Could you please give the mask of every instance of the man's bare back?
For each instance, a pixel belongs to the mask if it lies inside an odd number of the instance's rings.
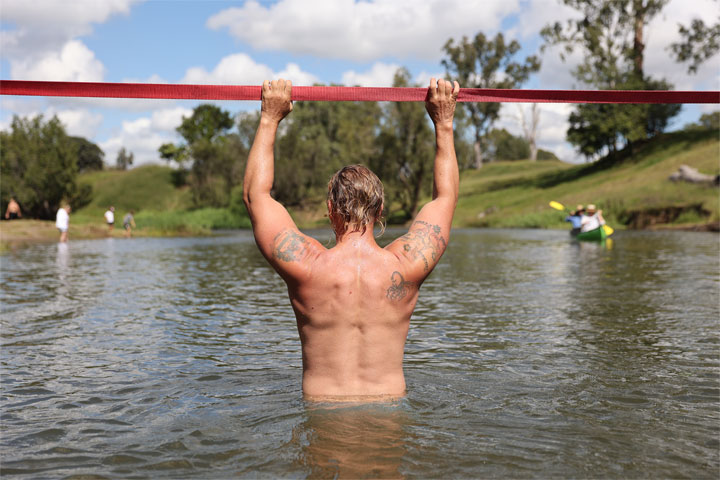
[[[402,396],[406,389],[402,365],[405,342],[420,286],[439,260],[447,245],[452,217],[457,199],[458,174],[452,136],[452,115],[459,87],[442,81],[434,88],[443,95],[439,101],[444,109],[437,113],[432,105],[427,108],[435,124],[438,147],[435,168],[434,199],[421,210],[407,233],[383,249],[375,241],[372,222],[360,228],[350,228],[334,210],[342,210],[329,199],[328,205],[337,240],[335,248],[327,249],[316,240],[301,233],[282,206],[269,196],[273,167],[272,150],[277,124],[293,108],[288,106],[290,85],[272,83],[263,85],[263,112],[270,119],[264,125],[262,121],[248,159],[244,196],[252,220],[255,237],[261,252],[286,282],[302,346],[303,372],[303,392],[308,398],[334,400],[358,400]],[[335,175],[353,168],[363,174],[363,166],[350,166]],[[284,99],[273,101],[273,94]]]

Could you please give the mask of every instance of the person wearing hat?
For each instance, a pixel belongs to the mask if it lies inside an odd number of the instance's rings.
[[[571,234],[576,235],[581,231],[582,221],[582,215],[584,210],[582,205],[578,204],[576,210],[571,212],[565,219],[566,222],[571,222],[572,226]]]
[[[594,230],[600,227],[606,223],[602,215],[602,210],[597,210],[595,204],[588,204],[582,217],[581,222],[581,232],[586,232]]]

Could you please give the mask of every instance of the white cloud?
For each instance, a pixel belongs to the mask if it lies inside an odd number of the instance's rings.
[[[11,60],[12,77],[26,80],[67,81],[102,81],[104,74],[104,67],[100,61],[96,59],[94,53],[78,40],[70,40],[58,51],[49,52],[41,58],[35,60],[23,59]]]
[[[149,163],[158,163],[162,161],[159,156],[158,149],[163,143],[178,142],[178,136],[174,129],[181,124],[182,117],[192,116],[192,110],[181,107],[166,109],[154,110],[150,117],[141,117],[131,121],[124,121],[121,128],[111,137],[99,144],[105,153],[106,162],[112,165],[116,159],[118,151],[123,147],[134,154],[134,166]]]
[[[266,79],[283,78],[291,80],[295,85],[311,85],[318,81],[315,76],[302,70],[297,64],[291,63],[287,64],[284,70],[276,72],[266,65],[257,63],[248,55],[243,53],[237,53],[222,58],[215,68],[209,72],[202,67],[193,67],[188,69],[181,83],[194,84],[255,85],[261,84]]]
[[[458,39],[464,35],[473,36],[479,31],[490,33],[497,32],[504,16],[519,10],[517,0],[487,2],[456,0],[427,0],[420,2],[413,0],[334,0],[326,3],[309,0],[282,0],[266,7],[253,0],[239,7],[228,8],[212,16],[206,24],[214,30],[227,29],[231,35],[259,50],[281,50],[296,54],[307,54],[321,57],[360,61],[366,61],[389,57],[411,57],[435,60],[441,56],[443,44],[451,37]]]
[[[381,87],[392,87],[394,76],[401,65],[378,62],[373,65],[369,71],[359,73],[352,70],[343,73],[342,78],[342,84],[348,86]]]
[[[103,120],[103,116],[97,113],[94,113],[84,109],[79,109],[75,110],[65,110],[54,112],[50,109],[48,117],[55,113],[61,122],[65,127],[68,134],[72,136],[79,136],[87,138],[93,138],[96,134]]]
[[[13,25],[14,29],[3,30],[2,37],[4,54],[12,58],[32,58],[41,56],[74,38],[92,32],[92,23],[103,23],[114,14],[127,14],[132,4],[138,0],[105,0],[101,1],[91,0],[37,0],[33,1],[21,0],[2,0],[2,16],[4,25]]]

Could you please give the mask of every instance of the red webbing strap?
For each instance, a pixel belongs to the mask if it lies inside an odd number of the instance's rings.
[[[0,95],[124,98],[224,100],[261,100],[261,86],[251,86],[119,83],[65,82],[7,80],[0,80]],[[683,103],[714,104],[720,103],[720,91],[665,91],[595,90],[533,90],[460,88],[458,102],[512,102],[535,103],[654,103],[677,104]],[[428,88],[394,88],[324,86],[293,86],[292,99],[298,101],[424,101]]]

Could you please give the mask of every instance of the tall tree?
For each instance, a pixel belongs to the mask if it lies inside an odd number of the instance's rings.
[[[231,114],[214,105],[208,104],[201,104],[194,109],[191,117],[183,117],[182,124],[175,129],[183,138],[184,142],[176,145],[171,143],[161,145],[159,152],[163,159],[176,161],[182,170],[189,173],[188,182],[191,188],[194,204],[198,206],[212,206],[219,207],[229,205],[231,189],[237,180],[232,173],[235,163],[243,156],[243,151],[233,148],[242,145],[237,139],[228,137],[229,131],[234,124]]]
[[[381,110],[376,102],[296,102],[292,114],[288,117],[286,126],[277,142],[276,166],[278,173],[275,177],[273,192],[276,198],[289,205],[298,205],[314,194],[326,191],[328,178],[343,165],[354,164],[369,164],[375,154],[374,141]]]
[[[518,107],[524,138],[528,143],[530,155],[530,160],[534,162],[537,161],[538,148],[537,145],[537,130],[539,125],[540,115],[540,110],[537,103],[531,103],[530,110],[527,114],[522,105],[518,104]]]
[[[570,19],[564,25],[559,22],[546,26],[541,33],[546,42],[545,48],[553,45],[562,47],[561,59],[578,48],[583,54],[583,60],[572,73],[582,84],[601,89],[671,89],[671,85],[663,80],[652,79],[644,73],[645,31],[646,24],[661,11],[668,0],[561,0],[565,4],[582,13],[581,18]],[[577,106],[570,118],[568,140],[587,156],[592,157],[606,150],[614,152],[620,143],[631,146],[633,142],[650,137],[664,130],[670,118],[679,112],[680,105],[615,105],[588,104]]]
[[[104,153],[98,145],[82,137],[69,137],[77,152],[77,165],[80,172],[96,170],[102,170],[104,165],[103,161]]]
[[[403,214],[404,219],[414,218],[418,210],[420,201],[423,195],[427,195],[430,191],[435,148],[434,137],[423,105],[418,102],[391,102],[384,105],[383,119],[377,139],[378,155],[371,167],[383,181],[386,189],[386,197],[388,210],[394,201]],[[402,68],[395,73],[393,87],[410,87],[410,75],[407,69]]]
[[[712,24],[706,24],[704,19],[696,18],[692,20],[689,26],[683,25],[679,25],[679,32],[681,40],[671,45],[671,49],[677,62],[688,62],[688,73],[696,73],[699,66],[704,62],[715,55],[720,49],[720,17]]]
[[[30,119],[13,117],[9,132],[0,132],[0,169],[2,173],[2,204],[4,209],[10,196],[14,196],[22,206],[24,215],[31,218],[54,219],[58,208],[63,200],[72,202],[78,196],[79,190],[76,180],[78,171],[76,148],[56,116],[45,123],[40,115]],[[83,195],[89,195],[88,191],[82,191]],[[81,206],[75,203],[74,207]]]
[[[539,70],[540,62],[536,56],[528,56],[523,62],[515,61],[514,57],[521,48],[517,41],[506,42],[501,32],[493,38],[488,38],[482,33],[478,33],[473,39],[463,38],[456,44],[454,39],[449,39],[443,47],[447,57],[441,61],[448,74],[465,88],[517,88],[526,82],[531,74]],[[481,168],[483,161],[483,149],[486,136],[499,116],[501,103],[483,103],[468,102],[463,104],[469,115],[469,119],[474,131],[474,168]]]
[[[125,147],[121,147],[117,154],[116,161],[116,168],[120,170],[125,170],[133,164],[134,159],[134,155],[132,152],[128,152]]]

